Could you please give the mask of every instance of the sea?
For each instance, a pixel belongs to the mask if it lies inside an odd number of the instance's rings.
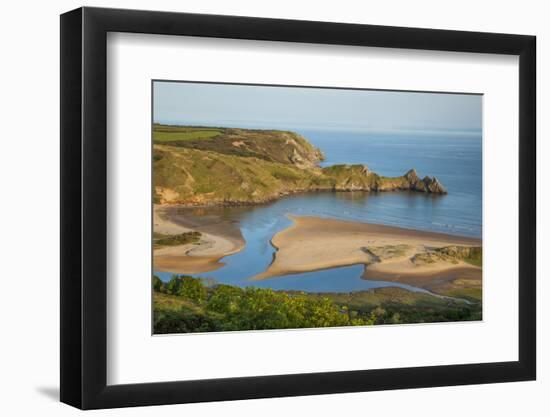
[[[272,278],[256,282],[250,278],[265,270],[273,260],[275,249],[270,242],[273,235],[292,225],[286,214],[303,215],[371,223],[478,238],[482,238],[482,135],[475,132],[409,132],[335,131],[297,130],[308,140],[323,151],[325,159],[320,165],[347,164],[363,164],[382,176],[401,176],[413,167],[421,178],[425,175],[436,176],[449,192],[445,196],[414,192],[315,192],[290,195],[269,204],[250,207],[228,207],[212,209],[215,215],[238,226],[246,242],[245,248],[240,252],[222,259],[224,266],[217,270],[197,275],[210,281],[234,285],[313,292],[349,292],[387,286],[398,286],[414,291],[425,290],[393,282],[361,280],[364,265],[355,265]],[[168,272],[154,272],[165,281],[173,275]],[[203,209],[202,215],[213,214],[207,209]],[[190,216],[196,215],[194,211],[189,211]]]

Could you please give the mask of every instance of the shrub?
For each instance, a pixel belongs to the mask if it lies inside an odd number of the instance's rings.
[[[244,288],[222,284],[213,285],[201,279],[183,275],[173,275],[169,282],[164,283],[157,277],[153,275],[153,287],[156,293],[166,293],[155,295],[154,322],[155,333],[174,333],[297,328],[307,328],[431,322],[477,320],[481,319],[481,304],[453,303],[424,295],[398,290],[399,295],[402,291],[407,297],[396,299],[395,293],[397,289],[372,292],[368,291],[359,293],[341,294],[335,293],[319,294],[248,287]]]
[[[153,277],[153,290],[157,292],[165,292],[165,286],[161,279],[155,275]]]
[[[184,297],[200,304],[206,299],[207,293],[207,289],[202,284],[200,280],[189,276],[178,276],[174,275],[166,285],[166,292],[169,294]]]
[[[155,309],[154,312],[154,318],[153,329],[155,334],[179,333],[202,332],[217,331],[221,329],[219,325],[214,318],[192,312],[186,310],[178,311]]]

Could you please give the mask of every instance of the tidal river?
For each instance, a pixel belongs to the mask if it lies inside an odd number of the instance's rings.
[[[361,279],[363,265],[357,265],[273,278],[262,281],[250,281],[249,278],[265,270],[272,261],[275,250],[270,242],[274,234],[288,227],[291,223],[286,214],[304,215],[380,224],[480,238],[482,233],[482,141],[480,135],[472,133],[422,134],[355,133],[300,131],[308,140],[323,151],[326,157],[323,166],[342,163],[365,164],[380,175],[393,176],[402,175],[413,166],[421,176],[434,174],[448,190],[448,195],[435,195],[413,192],[366,193],[362,192],[314,192],[287,196],[267,205],[248,207],[232,207],[201,209],[180,209],[177,215],[189,218],[204,217],[213,218],[239,228],[246,242],[245,248],[241,252],[221,259],[225,266],[215,271],[199,274],[205,278],[210,278],[222,283],[278,289],[320,292],[348,292],[384,286],[400,286],[411,290],[424,291],[406,285],[393,282],[369,281]],[[155,272],[164,280],[170,279],[171,273]]]

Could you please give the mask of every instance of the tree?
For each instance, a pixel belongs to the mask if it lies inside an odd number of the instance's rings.
[[[153,277],[153,290],[157,292],[165,292],[164,284],[160,278],[155,275]]]
[[[182,276],[173,275],[169,282],[166,285],[166,293],[187,298],[199,304],[205,301],[207,296],[207,289],[203,285],[200,279],[189,276],[182,275]]]

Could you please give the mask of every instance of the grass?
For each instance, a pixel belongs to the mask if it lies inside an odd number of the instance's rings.
[[[153,131],[153,141],[159,143],[164,143],[184,141],[190,141],[214,138],[222,133],[222,130],[218,129],[184,127],[167,127],[155,125]]]
[[[463,259],[466,262],[473,265],[480,267],[482,267],[482,247],[471,248],[473,249],[470,252],[470,256],[467,257]]]
[[[215,138],[219,145],[217,148],[210,139],[188,142],[183,146],[160,144],[154,146],[153,159],[154,186],[169,189],[179,195],[178,200],[173,202],[200,204],[262,203],[276,199],[282,195],[294,192],[314,190],[321,191],[370,190],[385,189],[402,186],[403,177],[385,179],[375,174],[364,175],[362,165],[338,166],[327,168],[303,168],[286,162],[291,152],[285,148],[285,141],[277,153],[274,149],[263,149],[263,141],[257,141],[248,147],[244,145],[236,147],[223,138]]]
[[[201,309],[196,304],[191,301],[184,298],[155,291],[153,299],[155,307],[160,309],[167,310],[179,311],[183,309],[188,309],[194,311],[200,311]]]
[[[322,153],[301,136],[293,132],[272,130],[263,130],[228,128],[211,128],[161,125],[155,124],[153,130],[153,138],[156,143],[162,143],[175,146],[206,151],[212,151],[223,154],[245,157],[250,157],[288,164],[293,164],[297,161],[313,165],[323,158]]]
[[[372,253],[382,259],[386,259],[405,256],[407,252],[411,247],[405,244],[400,244],[396,245],[374,246],[367,247]]]
[[[180,202],[195,201],[199,203],[210,202],[217,204],[223,204],[227,202],[255,202],[266,201],[276,198],[282,193],[294,190],[307,189],[315,175],[309,171],[300,169],[291,165],[249,157],[181,147],[155,145],[154,154],[154,182],[155,186],[167,188],[179,194]],[[331,187],[325,178],[325,186]]]
[[[271,201],[293,192],[316,191],[377,191],[411,189],[405,177],[382,177],[370,171],[363,165],[336,165],[321,168],[317,164],[323,160],[323,153],[299,134],[288,131],[158,125],[154,124],[153,172],[155,189],[153,199],[157,204],[172,203],[202,205],[256,204]]]
[[[170,246],[174,246],[188,244],[194,244],[199,242],[201,237],[201,233],[196,231],[191,231],[176,235],[167,235],[155,232],[154,231],[153,238],[154,248],[157,249],[163,247]]]
[[[466,288],[457,289],[446,292],[444,295],[457,298],[464,299],[474,302],[481,302],[482,298],[482,287],[468,287]]]
[[[423,292],[414,292],[397,287],[381,287],[366,291],[360,291],[348,293],[323,293],[323,295],[329,297],[335,302],[341,305],[347,305],[353,309],[366,309],[391,305],[406,305],[419,307],[440,308],[449,305],[448,301]]]
[[[434,263],[440,260],[456,263],[461,260],[472,265],[482,267],[482,246],[477,247],[459,246],[454,245],[435,249],[427,252],[414,255],[411,259],[415,264],[427,264]]]
[[[470,264],[475,266],[482,267],[482,259],[480,258],[465,258],[464,261]]]

